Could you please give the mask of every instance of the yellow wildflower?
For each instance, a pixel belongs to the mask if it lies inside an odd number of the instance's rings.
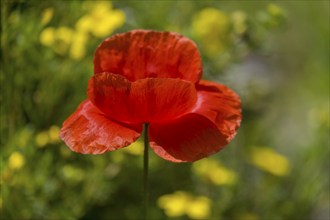
[[[92,34],[97,37],[104,37],[109,35],[116,29],[120,27],[124,24],[125,18],[125,16],[123,12],[119,10],[112,10],[114,11],[109,11],[108,13],[103,15],[102,19],[96,18],[94,19],[97,21],[97,25],[94,25],[91,31]]]
[[[125,21],[125,14],[120,10],[112,9],[112,6],[110,2],[103,1],[101,2],[85,2],[82,6],[90,9],[88,13],[82,16],[77,22],[74,29],[63,26],[56,28],[50,27],[43,30],[40,35],[40,43],[51,48],[57,53],[63,55],[68,53],[72,59],[81,59],[86,53],[86,44],[88,40],[88,34],[92,34],[97,37],[105,37],[109,35],[117,28],[121,27]],[[53,15],[53,9],[49,8],[43,12],[42,22],[47,24]]]
[[[44,131],[39,133],[36,136],[35,140],[37,147],[43,148],[41,147],[44,147],[47,143],[48,145],[49,140],[49,136],[47,132]]]
[[[53,49],[59,54],[64,55],[66,54],[71,43],[72,43],[74,30],[68,27],[63,26],[56,28],[56,40],[53,46]]]
[[[92,16],[88,14],[87,14],[83,16],[77,21],[75,26],[79,33],[80,32],[89,32],[89,30],[94,26],[92,25],[96,25],[92,22],[94,22],[94,20]]]
[[[272,149],[267,147],[259,147],[253,149],[251,155],[251,162],[256,166],[261,169],[270,173],[277,176],[284,176],[289,174],[290,170],[290,163],[288,159],[284,156],[280,154],[279,154]]]
[[[52,27],[45,28],[41,33],[40,36],[40,43],[46,46],[52,47],[57,53],[62,54],[62,55],[66,53],[69,46],[70,45],[73,38],[73,30],[68,27],[62,26],[56,29]]]
[[[124,24],[125,20],[125,14],[120,10],[116,10],[112,9],[112,5],[108,2],[98,2],[92,5],[92,10],[87,14],[83,16],[77,21],[76,26],[76,30],[84,32],[89,32],[97,37],[105,37],[109,35],[116,29],[120,27]]]
[[[82,8],[90,13],[94,12],[92,11],[98,11],[96,10],[103,11],[107,11],[112,9],[112,5],[111,1],[84,1],[82,4]]]
[[[9,158],[9,162],[8,164],[10,169],[17,170],[23,167],[25,163],[25,159],[23,155],[21,153],[17,152],[13,152],[10,156]]]
[[[210,216],[210,209],[211,203],[210,199],[204,196],[194,196],[188,193],[181,191],[177,191],[172,194],[163,195],[159,198],[157,202],[159,207],[163,208],[166,215],[170,217],[178,217],[186,214],[193,219],[204,219]]]
[[[207,217],[209,217],[211,211],[210,208],[211,204],[211,200],[208,198],[204,196],[201,196],[197,197],[188,203],[190,204],[186,207],[186,212],[189,217],[193,219],[207,219]]]
[[[223,12],[217,9],[213,8],[206,8],[202,10],[194,17],[192,26],[194,34],[201,39],[202,45],[206,54],[211,57],[217,54],[223,52],[227,48],[229,41],[229,35],[230,21],[227,15]]]
[[[216,185],[231,185],[235,183],[236,183],[237,178],[235,173],[232,171],[222,166],[220,166],[212,172],[211,171],[209,177],[211,181],[212,182]]]
[[[163,208],[165,212],[166,215],[170,217],[175,217],[184,215],[186,211],[186,207],[188,206],[188,202],[190,201],[190,195],[186,193],[181,191],[178,191],[173,194],[164,195],[162,196],[158,199],[158,203],[159,207]]]
[[[49,7],[50,8],[46,8],[42,13],[41,18],[41,24],[45,25],[49,23],[52,18],[54,14],[54,9]]]
[[[74,31],[70,28],[65,26],[63,26],[59,27],[56,31],[56,36],[58,40],[62,41],[67,44],[71,43]]]
[[[111,11],[112,7],[112,3],[108,1],[99,1],[94,3],[93,3],[90,8],[91,8],[91,14],[95,16],[101,16],[105,14],[109,11]]]
[[[60,128],[58,126],[54,125],[50,127],[48,131],[49,141],[52,142],[56,142],[60,140],[59,137]]]
[[[55,32],[55,28],[51,27],[47,27],[49,28],[45,28],[41,33],[40,36],[39,40],[40,38],[40,43],[46,46],[52,46],[54,44],[55,40],[55,36],[56,36]]]
[[[70,54],[71,58],[75,59],[77,60],[83,58],[86,53],[86,44],[88,40],[88,37],[86,33],[81,31],[79,31],[74,34],[74,39],[72,42],[70,49]]]
[[[229,185],[234,184],[237,182],[237,178],[236,173],[225,167],[221,165],[218,161],[211,159],[206,158],[206,159],[201,160],[193,164],[193,169],[196,174],[202,178],[206,179],[207,180],[216,185]]]

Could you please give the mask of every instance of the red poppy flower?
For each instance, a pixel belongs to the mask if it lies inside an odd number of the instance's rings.
[[[88,84],[87,99],[81,103],[77,110],[64,122],[61,131],[61,139],[74,151],[86,154],[99,154],[124,147],[135,141],[141,135],[143,123],[148,123],[150,145],[156,154],[165,159],[174,162],[183,162],[194,161],[215,153],[222,149],[235,135],[241,120],[240,98],[226,86],[200,79],[202,74],[202,65],[201,58],[195,43],[183,36],[176,33],[141,30],[136,30],[129,32],[115,35],[105,40],[96,50],[94,58],[94,74]]]

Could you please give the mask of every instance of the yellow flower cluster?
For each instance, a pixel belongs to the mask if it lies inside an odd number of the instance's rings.
[[[277,176],[284,176],[289,174],[290,170],[290,163],[288,159],[284,156],[280,154],[279,154],[272,149],[267,147],[257,147],[252,150],[251,155],[251,163],[253,164],[262,170],[263,170]]]
[[[210,216],[211,208],[211,201],[208,197],[202,196],[194,196],[186,192],[181,191],[177,191],[172,194],[163,195],[158,199],[157,203],[160,208],[164,209],[166,215],[170,217],[177,217],[185,215],[189,216],[192,219],[205,219]]]
[[[86,45],[90,36],[91,35],[102,38],[108,36],[116,29],[122,26],[125,21],[125,14],[121,10],[113,9],[112,8],[111,2],[101,1],[99,2],[85,2],[84,7],[88,8],[88,12],[77,21],[74,28],[63,26],[56,28],[52,27],[48,27],[43,30],[40,35],[40,43],[53,49],[57,53],[61,55],[69,54],[72,59],[80,59],[86,55]],[[49,22],[53,15],[53,11],[51,8],[47,8],[43,13],[41,23],[45,24]]]
[[[221,165],[217,160],[209,159],[208,158],[195,162],[193,165],[193,170],[199,177],[216,185],[231,185],[236,183],[237,181],[237,176],[235,172]]]
[[[70,47],[73,41],[73,38],[76,37],[76,36],[73,29],[72,29],[68,27],[62,26],[58,28],[50,27],[46,28],[41,32],[40,37],[40,43],[44,45],[45,46],[51,47],[56,53],[63,55],[65,55]]]
[[[50,143],[55,143],[60,141],[59,136],[60,129],[58,126],[54,125],[47,130],[41,132],[36,135],[35,140],[36,145],[41,148],[45,146]]]
[[[246,13],[240,10],[234,11],[229,14],[216,8],[208,7],[200,10],[194,17],[192,23],[192,34],[198,38],[205,55],[211,58],[219,57],[219,55],[225,60],[231,53],[231,49],[235,46],[237,42],[240,43],[245,35],[249,30],[249,26],[248,17]],[[282,9],[278,6],[274,4],[269,4],[265,11],[261,11],[258,18],[261,22],[266,23],[271,27],[277,27],[283,20],[285,15]]]
[[[227,14],[220,10],[213,8],[206,8],[197,13],[193,20],[192,27],[193,33],[199,38],[201,42],[206,55],[212,57],[220,53],[225,51],[227,47],[230,40],[229,36],[230,28],[230,20]]]
[[[10,169],[14,170],[18,170],[22,168],[25,164],[25,159],[23,155],[21,153],[17,152],[13,152],[10,156],[9,158],[8,165]]]
[[[112,9],[111,3],[106,1],[101,1],[96,3],[88,2],[85,3],[84,7],[91,9],[87,14],[83,16],[78,20],[76,24],[76,28],[79,32],[83,32],[87,33],[89,32],[95,36],[101,38],[108,36],[110,34],[116,29],[120,27],[124,24],[125,20],[125,14],[120,10],[116,9]]]

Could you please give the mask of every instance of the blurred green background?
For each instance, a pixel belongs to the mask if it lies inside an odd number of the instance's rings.
[[[86,96],[87,81],[93,75],[93,53],[98,44],[113,34],[136,29],[147,29],[176,31],[194,40],[198,45],[204,64],[204,78],[228,85],[241,96],[243,108],[243,121],[235,139],[220,153],[194,163],[177,164],[168,162],[158,157],[152,151],[150,157],[150,219],[212,219],[257,220],[280,219],[296,220],[307,219],[329,220],[329,1],[86,1],[71,1],[1,0],[1,139],[1,186],[0,205],[1,219],[141,219],[143,206],[142,145],[140,141],[127,148],[97,156],[72,153],[57,136],[62,123]]]

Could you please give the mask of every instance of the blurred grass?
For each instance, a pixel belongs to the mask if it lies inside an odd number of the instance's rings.
[[[227,84],[241,95],[243,107],[243,121],[237,136],[231,144],[221,152],[211,157],[192,164],[174,164],[164,161],[152,153],[150,162],[151,192],[150,216],[154,219],[329,219],[329,1],[279,1],[250,2],[232,1],[114,1],[111,8],[107,1],[44,1],[2,0],[1,5],[1,73],[0,77],[1,127],[1,192],[0,203],[1,219],[141,219],[142,210],[142,158],[138,144],[129,148],[97,156],[74,154],[57,137],[61,124],[85,97],[87,82],[93,71],[93,52],[97,45],[106,37],[112,34],[138,28],[177,31],[196,41],[202,55],[204,66],[204,77]],[[91,24],[89,20],[106,18],[110,18],[96,30],[96,22]],[[180,210],[171,210],[171,202],[182,205]],[[119,22],[122,13],[125,19],[124,23]],[[43,33],[46,37],[46,42],[41,40]]]

